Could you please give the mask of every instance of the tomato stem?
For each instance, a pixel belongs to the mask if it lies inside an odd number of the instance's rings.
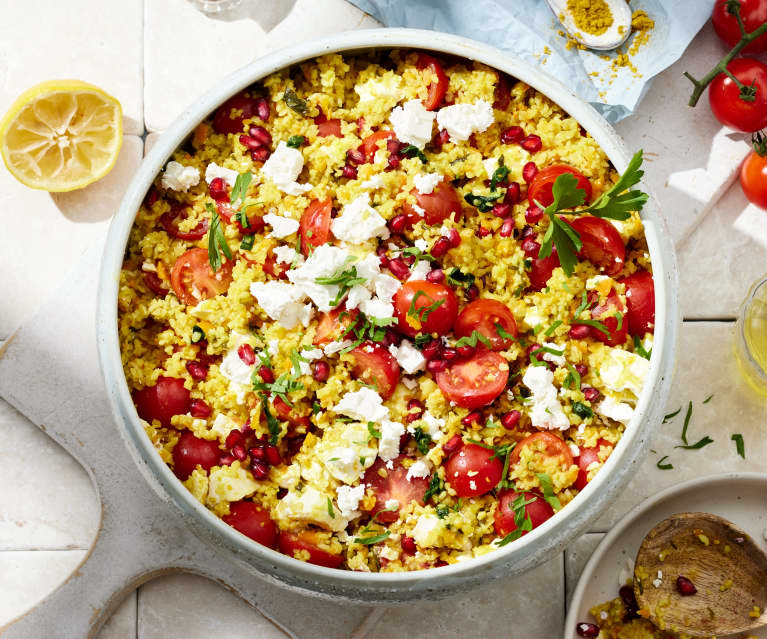
[[[762,131],[758,131],[752,134],[751,143],[754,150],[761,158],[767,156],[767,135]]]
[[[767,21],[749,34],[746,30],[740,12],[740,1],[732,0],[727,5],[728,12],[736,18],[742,34],[742,38],[728,54],[705,76],[699,80],[687,72],[683,73],[694,85],[693,92],[688,103],[689,107],[695,107],[707,86],[721,73],[725,73],[735,81],[740,91],[740,98],[746,101],[753,101],[756,94],[756,89],[750,90],[737,80],[727,69],[727,65],[747,46],[754,40],[767,32]]]

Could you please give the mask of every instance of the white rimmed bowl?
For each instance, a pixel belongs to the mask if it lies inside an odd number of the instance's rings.
[[[122,369],[117,329],[117,297],[119,274],[130,230],[146,191],[171,154],[211,112],[234,93],[287,66],[331,52],[350,53],[376,49],[410,48],[431,50],[475,60],[510,74],[548,96],[578,121],[600,145],[619,172],[625,169],[631,156],[614,130],[594,109],[544,72],[481,43],[445,33],[406,29],[379,29],[348,32],[308,42],[272,53],[233,73],[185,110],[155,144],[132,181],[111,224],[101,265],[97,321],[98,346],[101,366],[114,416],[143,475],[163,499],[181,509],[198,535],[232,559],[291,588],[320,596],[367,602],[400,602],[423,598],[437,598],[498,577],[521,573],[553,556],[588,527],[626,485],[646,453],[653,430],[661,422],[670,388],[678,328],[677,272],[673,245],[654,199],[650,199],[642,214],[655,277],[656,319],[654,347],[648,376],[633,418],[618,446],[596,478],[560,513],[518,541],[486,555],[452,565],[415,572],[375,574],[330,569],[302,562],[271,550],[241,535],[202,506],[173,474],[154,449],[139,422]]]

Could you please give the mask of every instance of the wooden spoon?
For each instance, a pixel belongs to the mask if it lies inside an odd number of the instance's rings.
[[[604,33],[597,35],[591,34],[578,28],[572,14],[568,9],[566,0],[547,0],[550,7],[572,38],[589,48],[597,50],[609,50],[614,49],[624,43],[631,33],[631,9],[625,0],[605,0],[613,16],[613,22]]]
[[[654,527],[643,540],[635,561],[634,589],[640,613],[662,629],[686,633],[693,637],[711,637],[751,631],[767,624],[767,557],[744,531],[725,519],[708,513],[680,513],[667,518]],[[682,595],[685,584],[677,584],[679,577],[689,580],[697,593]]]

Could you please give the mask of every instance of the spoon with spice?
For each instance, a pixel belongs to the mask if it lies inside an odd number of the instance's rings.
[[[659,628],[698,637],[720,636],[748,632],[767,625],[767,557],[748,534],[729,521],[709,513],[680,513],[667,518],[654,527],[643,540],[636,558],[634,574],[634,588],[640,615],[647,618]]]
[[[631,25],[632,15],[631,10],[626,0],[547,0],[549,6],[572,38],[587,48],[598,50],[609,50],[614,49],[624,43],[631,33]]]

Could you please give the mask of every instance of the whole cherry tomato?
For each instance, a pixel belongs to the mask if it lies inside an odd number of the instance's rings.
[[[175,415],[188,413],[190,402],[190,393],[184,386],[184,380],[170,377],[159,377],[154,386],[147,386],[142,389],[134,391],[133,398],[139,417],[151,423],[154,419],[158,421],[166,428],[171,426],[171,418]]]
[[[501,479],[503,470],[503,462],[492,450],[473,444],[464,444],[458,452],[451,456],[445,465],[445,477],[459,497],[474,497],[482,495],[493,489]]]
[[[499,332],[510,335],[513,339],[517,334],[517,327],[513,315],[506,305],[496,300],[490,299],[478,299],[466,305],[457,318],[454,328],[454,332],[457,337],[470,337],[475,330],[488,339],[493,350],[503,350],[509,348],[512,343],[512,339],[500,336]]]
[[[743,191],[750,202],[763,209],[767,210],[767,155],[760,155],[753,151],[746,159],[741,168],[740,178]]]
[[[229,504],[230,513],[221,517],[223,521],[248,537],[267,547],[275,549],[277,545],[278,529],[275,523],[271,518],[268,510],[253,502],[243,500]]]
[[[207,471],[220,463],[221,452],[216,441],[205,440],[197,437],[190,431],[184,430],[172,451],[173,467],[173,472],[182,481],[188,478],[198,465]]]
[[[753,58],[738,58],[728,63],[727,68],[738,81],[755,92],[753,99],[742,99],[740,95],[741,91],[736,83],[727,75],[720,73],[709,86],[709,100],[712,112],[723,125],[742,132],[755,132],[767,126],[767,65]]]
[[[736,18],[727,9],[727,0],[716,0],[712,16],[713,25],[717,34],[731,49],[741,40],[742,34]],[[767,21],[767,0],[740,0],[740,15],[747,32],[752,32]],[[758,53],[767,51],[767,34],[763,34],[744,48],[743,53]]]
[[[583,189],[585,197],[585,203],[589,203],[592,196],[592,188],[588,179],[580,172],[576,169],[568,165],[562,164],[550,166],[542,169],[538,172],[528,188],[528,201],[532,204],[537,203],[545,208],[554,202],[552,190],[555,182],[557,178],[566,173],[572,174],[577,179],[577,188]]]
[[[246,90],[233,96],[221,105],[216,111],[213,117],[212,124],[213,128],[219,133],[235,134],[243,133],[244,124],[244,120],[252,118],[258,115],[258,104],[259,98],[250,91]]]
[[[446,335],[452,328],[457,316],[458,304],[455,294],[451,288],[446,285],[424,281],[414,280],[405,283],[395,294],[393,300],[395,308],[395,315],[398,321],[397,330],[406,335],[414,338],[419,332]]]
[[[498,353],[482,349],[477,351],[471,358],[453,361],[445,370],[436,373],[435,377],[437,384],[445,397],[459,406],[471,409],[482,407],[492,403],[504,390],[509,376],[509,366],[505,359]]]

